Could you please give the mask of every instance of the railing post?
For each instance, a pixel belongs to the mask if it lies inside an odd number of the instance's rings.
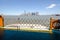
[[[4,28],[3,29],[4,25],[4,19],[0,14],[0,40],[4,39],[3,38]]]
[[[50,19],[50,30],[52,30],[52,16]]]

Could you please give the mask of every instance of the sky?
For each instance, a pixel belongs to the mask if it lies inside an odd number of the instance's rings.
[[[60,14],[60,0],[0,0],[0,14],[7,15],[19,15],[23,13],[24,13],[25,10],[26,13],[31,12],[39,12],[40,15],[47,15],[56,14]]]

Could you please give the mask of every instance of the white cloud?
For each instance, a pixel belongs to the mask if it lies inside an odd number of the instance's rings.
[[[57,5],[56,4],[52,4],[47,7],[48,8],[53,8]]]

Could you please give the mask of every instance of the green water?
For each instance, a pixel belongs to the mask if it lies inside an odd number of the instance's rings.
[[[23,31],[11,30],[5,30],[4,33],[3,40],[60,40],[60,32],[57,30],[53,30],[53,32],[52,30],[53,34],[41,32],[31,32]]]

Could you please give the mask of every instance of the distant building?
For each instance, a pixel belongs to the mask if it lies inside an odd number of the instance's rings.
[[[22,15],[29,16],[36,15],[36,16],[40,14],[37,12],[27,12],[29,13],[20,14]]]
[[[60,16],[60,14],[56,14],[56,16]]]
[[[60,14],[53,14],[53,16],[60,16]]]

